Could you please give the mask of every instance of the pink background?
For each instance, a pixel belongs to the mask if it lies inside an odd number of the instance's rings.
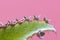
[[[6,23],[8,19],[9,20],[12,20],[16,18],[22,18],[24,16],[30,16],[37,15],[41,15],[42,19],[45,15],[48,19],[51,19],[51,22],[50,20],[51,24],[53,24],[54,25],[57,31],[57,34],[51,32],[47,32],[44,39],[42,40],[60,40],[60,24],[59,26],[60,22],[60,0],[0,0],[0,22]],[[33,38],[31,39],[35,40],[39,40],[38,36],[37,38],[36,36],[37,35],[33,36]]]

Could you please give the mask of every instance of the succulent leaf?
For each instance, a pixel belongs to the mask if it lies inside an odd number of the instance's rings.
[[[25,20],[24,22],[23,20],[23,22],[17,19],[16,18],[16,22],[11,21],[13,22],[8,21],[8,23],[4,25],[1,25],[0,30],[0,40],[28,40],[28,38],[34,36],[32,35],[37,34],[38,37],[44,36],[45,33],[43,32],[47,31],[51,31],[56,32],[56,30],[53,25],[49,24],[47,20],[44,18],[44,21],[37,21],[40,19],[38,17],[34,16],[34,19],[31,21],[28,20],[30,19],[24,16]]]

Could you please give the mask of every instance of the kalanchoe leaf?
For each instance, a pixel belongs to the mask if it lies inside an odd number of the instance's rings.
[[[34,16],[34,20],[38,20],[40,19],[36,16]]]
[[[10,21],[8,19],[8,21],[5,25],[7,28],[10,24]]]
[[[5,28],[8,26],[0,24],[0,29],[2,28],[6,29]]]
[[[16,18],[17,24],[22,24],[24,22],[22,21],[18,19],[17,20]]]
[[[10,24],[10,21],[8,19],[7,24]]]
[[[0,29],[0,40],[29,40],[27,39],[31,37],[32,39],[32,35],[33,37],[36,33],[39,38],[43,38],[45,34],[45,31],[49,31],[56,32],[56,30],[53,25],[49,24],[48,23],[47,19],[44,18],[44,21],[39,21],[39,18],[36,16],[34,16],[34,18],[31,22],[30,19],[28,17],[24,17],[25,19],[26,20],[22,21],[18,19],[17,19],[14,21],[8,21],[8,23],[4,25],[0,25],[0,28],[4,28],[2,29]],[[20,24],[22,25],[19,25]],[[7,27],[7,28],[6,29],[6,27]],[[12,29],[12,27],[13,27],[13,28]],[[4,30],[3,31],[3,29],[4,29]]]
[[[16,21],[18,21],[20,20],[16,18]]]
[[[28,19],[25,15],[24,17],[25,21],[30,21],[29,18]]]
[[[16,24],[16,22],[10,21],[12,22],[8,21],[8,25],[13,26],[17,25]]]
[[[47,23],[49,23],[47,19],[46,20],[45,16],[43,20]]]
[[[3,24],[0,24],[0,28],[2,25]]]
[[[19,21],[16,23],[21,24],[24,22]]]
[[[41,39],[44,37],[45,33],[43,32],[39,32],[41,31],[37,32],[37,36]]]
[[[40,32],[40,35],[43,36],[46,34],[44,32]]]

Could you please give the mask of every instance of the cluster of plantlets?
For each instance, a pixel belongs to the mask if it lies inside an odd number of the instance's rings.
[[[39,16],[34,16],[33,20],[31,20],[27,17],[24,16],[24,20],[22,20],[24,21],[17,19],[14,21],[8,21],[8,23],[3,25],[1,23],[0,26],[0,40],[29,40],[27,39],[31,37],[35,34],[40,38],[41,38],[45,35],[45,31],[51,31],[56,32],[56,29],[52,26],[54,25],[49,24],[48,20],[45,18],[41,21],[40,20],[38,17]]]

